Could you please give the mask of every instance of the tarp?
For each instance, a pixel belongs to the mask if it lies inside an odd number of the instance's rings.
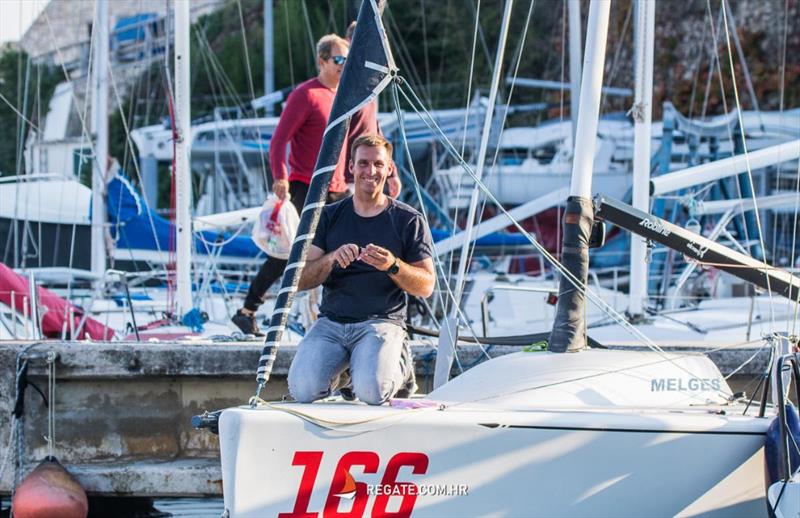
[[[112,236],[117,240],[117,247],[125,249],[161,251],[167,253],[170,249],[170,222],[150,208],[146,206],[140,194],[123,175],[116,175],[107,185],[107,207]],[[221,253],[222,257],[252,258],[265,255],[250,239],[249,234],[235,237],[229,232],[213,231],[194,232],[194,252],[200,255],[218,254],[220,247],[212,245],[217,242],[223,243]]]
[[[39,286],[37,290],[38,303],[41,313],[42,332],[45,337],[52,338],[61,338],[65,324],[68,333],[70,328],[68,321],[70,307],[73,312],[73,323],[72,328],[77,330],[83,315],[83,310],[47,289]],[[14,307],[19,314],[32,314],[28,305],[29,287],[28,280],[15,272],[4,264],[0,262],[0,301],[10,307]],[[71,338],[79,340],[89,338],[96,340],[110,340],[114,335],[114,331],[92,318],[86,318],[84,325],[76,337]],[[14,300],[12,304],[12,295]]]

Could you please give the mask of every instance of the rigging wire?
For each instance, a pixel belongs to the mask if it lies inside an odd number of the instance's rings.
[[[198,27],[194,32],[202,65],[205,70],[208,81],[208,84],[211,91],[211,95],[214,100],[215,104],[222,104],[224,97],[224,87],[221,80],[216,77],[215,71],[212,70],[213,66],[210,62],[210,60],[203,46],[202,27]]]
[[[312,63],[317,63],[317,57],[313,33],[308,12],[306,0],[301,0],[301,4],[308,38],[309,44],[310,46]],[[311,75],[307,68],[308,75]]]
[[[421,20],[421,24],[423,39],[423,53],[425,70],[426,90],[428,98],[431,98],[430,68],[429,63],[428,41],[427,34],[427,22],[425,12],[424,0],[419,0],[419,9]]]
[[[694,107],[696,99],[698,82],[699,82],[701,66],[704,58],[704,52],[703,52],[708,32],[707,28],[702,33],[702,38],[698,46],[697,54],[697,59],[692,68],[693,70],[693,80],[689,103],[688,118],[692,119],[694,112]]]
[[[498,133],[498,141],[495,146],[492,162],[485,177],[484,183],[490,179],[494,174],[501,174],[497,170],[497,162],[500,150],[500,140],[506,124],[512,97],[515,89],[517,79],[524,47],[531,19],[535,4],[535,0],[531,0],[526,17],[526,21],[520,41],[519,50],[516,57],[516,61],[508,94],[502,118],[500,122]],[[467,264],[471,264],[477,244],[477,238],[471,242],[469,253],[467,257]],[[479,218],[483,214],[488,200],[485,196],[481,203],[481,208],[477,213]]]
[[[560,44],[561,48],[561,64],[560,79],[562,84],[566,84],[566,54],[567,38],[568,16],[568,0],[562,0],[562,27]],[[560,207],[556,207],[556,250],[561,250],[562,228],[562,211]],[[559,125],[563,126],[564,121],[565,101],[565,88],[559,88]],[[543,265],[540,265],[540,270],[543,270]]]
[[[438,125],[430,112],[422,105],[421,101],[414,91],[407,87],[414,100],[401,88],[397,89],[412,107],[423,122],[433,131],[439,135],[439,139],[444,145],[446,151],[464,167],[478,187],[497,207],[511,222],[518,230],[551,264],[574,288],[584,295],[627,332],[636,338],[649,348],[677,367],[690,375],[697,376],[688,369],[675,363],[663,349],[645,335],[568,270],[558,260],[515,220],[477,176],[468,163],[459,156],[456,148]],[[419,103],[419,110],[415,103]],[[402,82],[402,77],[398,77]]]
[[[87,126],[85,115],[78,112],[80,122],[81,136],[91,149],[92,154],[96,156],[96,151]],[[58,45],[55,50],[57,56],[66,82],[70,82],[71,78],[66,68],[65,61],[61,53],[61,49]],[[44,9],[42,12],[52,40],[58,42],[47,9]],[[71,93],[74,106],[80,106],[74,88]],[[92,51],[95,38],[91,38],[90,47],[90,52]],[[92,174],[100,174],[97,168],[92,168]],[[88,81],[86,87],[88,93],[89,85]]]
[[[40,127],[36,125],[33,121],[28,118],[21,112],[17,108],[14,104],[12,104],[0,91],[0,99],[15,113],[20,120],[38,132],[42,131]]]
[[[475,15],[475,21],[473,33],[473,39],[470,62],[465,111],[464,123],[461,146],[460,155],[464,156],[466,144],[467,131],[470,115],[472,85],[473,85],[476,56],[476,48],[478,36],[481,4],[481,0],[477,0],[477,4],[474,11]],[[455,247],[448,254],[447,258],[448,268],[447,275],[443,280],[449,284],[449,279],[452,279],[452,272],[454,261]],[[456,204],[453,219],[454,223],[451,236],[454,236],[458,229],[458,217],[460,204]],[[462,170],[458,177],[458,182],[456,186],[456,192],[460,193],[463,180],[465,176]],[[448,312],[447,306],[443,306],[443,311]],[[480,111],[479,106],[476,106],[476,111]]]
[[[203,26],[195,28],[195,35],[202,43],[201,50],[205,53],[212,68],[218,76],[221,88],[227,91],[227,94],[235,105],[246,110],[246,104],[240,95],[213,49]]]
[[[747,171],[747,177],[749,182],[753,204],[753,212],[755,217],[758,233],[758,237],[762,253],[764,268],[768,267],[766,249],[764,241],[759,209],[750,162],[745,135],[745,130],[735,72],[728,25],[727,9],[725,9],[725,0],[723,0],[723,19],[725,31],[729,64],[731,72],[731,77],[739,124],[739,128]],[[768,295],[769,293],[771,323],[774,328],[775,320],[773,302],[773,295],[769,276],[766,276]]]
[[[285,27],[287,39],[287,43],[288,55],[289,66],[290,80],[292,85],[296,84],[294,76],[294,68],[292,56],[292,49],[291,34],[290,29],[288,7],[288,2],[283,2],[285,23]]]
[[[703,119],[707,116],[708,103],[710,96],[710,92],[714,71],[720,72],[718,55],[719,35],[721,32],[721,11],[718,15],[715,30],[713,15],[711,8],[710,1],[706,0],[706,9],[710,31],[712,36],[710,42],[709,51],[710,57],[705,88],[704,98],[699,118]],[[722,103],[725,103],[724,88],[721,94]],[[727,114],[727,107],[725,110]]]
[[[410,149],[407,141],[404,123],[404,118],[402,114],[398,92],[399,88],[396,83],[392,83],[392,98],[398,118],[399,124],[399,130],[408,162],[411,169],[411,175],[418,200],[420,201],[420,206],[424,219],[428,221],[428,215],[424,204],[420,185],[411,158]],[[448,282],[442,265],[437,252],[435,243],[433,243],[433,260],[436,267],[442,277],[442,281],[438,293],[442,309],[447,307],[441,295],[441,286],[443,283],[449,301],[457,308],[459,317],[467,327],[473,338],[477,340],[477,336],[470,322],[463,313]],[[491,358],[481,343],[478,347],[487,358]],[[464,372],[456,353],[455,357],[460,371]],[[449,326],[444,326],[445,332],[450,332]]]
[[[122,123],[125,136],[125,149],[130,151],[134,156],[133,142],[130,136],[131,131],[125,118],[122,107],[122,100],[117,87],[117,82],[111,67],[109,65],[109,78],[116,101]],[[153,217],[146,196],[141,196],[140,198],[144,204],[151,232],[158,252],[162,252],[158,238]],[[137,160],[132,160],[133,167],[136,177],[137,182],[142,186],[142,191],[145,192],[146,185],[138,164]]]
[[[625,18],[619,39],[616,43],[616,47],[612,61],[611,68],[608,75],[607,84],[613,84],[620,65],[620,58],[623,47],[623,43],[626,39],[626,36],[629,29],[630,22],[634,8],[634,2],[631,2]],[[601,109],[605,107],[609,96],[601,91]]]
[[[22,109],[23,113],[27,113],[29,84],[30,56],[26,61],[26,68],[24,83],[19,80],[22,70],[18,70],[17,80],[18,102],[22,96]],[[16,164],[16,175],[19,176],[21,172],[24,143],[25,124],[18,119],[16,135],[17,139],[17,148],[15,156]],[[28,234],[30,231],[30,224],[27,218],[23,221],[23,230],[21,251],[22,255],[22,267],[26,267],[27,257],[27,252]],[[13,224],[16,234],[17,222],[17,213],[16,209],[18,204],[15,204],[15,211]],[[19,183],[15,187],[15,198],[19,200]],[[18,57],[18,68],[21,68],[21,53]],[[28,201],[29,191],[27,188],[25,192],[26,202]],[[15,239],[14,245],[16,257],[16,249],[19,241]],[[37,246],[36,254],[40,256]],[[19,263],[14,266],[20,267]]]
[[[476,54],[476,49],[478,33],[481,0],[477,0],[477,4],[475,12],[475,21],[473,33],[472,49],[470,55],[470,62],[468,79],[467,84],[467,92],[465,104],[465,108],[464,127],[462,133],[462,138],[460,154],[463,156],[465,151],[467,128],[469,119],[472,94]]]
[[[448,32],[445,27],[438,32],[442,35],[441,40],[441,45],[439,51],[440,58],[439,61],[439,69],[437,75],[435,102],[434,106],[439,106],[439,101],[443,88],[444,82],[443,78],[444,72],[444,65],[446,61],[445,57],[447,53],[446,50],[448,41],[447,36]],[[452,0],[446,0],[445,13],[444,21],[452,19],[451,10],[452,4]],[[447,90],[445,90],[445,94],[447,94]]]
[[[779,111],[782,117],[784,113],[785,91],[785,77],[787,50],[789,8],[789,0],[784,0],[784,16],[783,35],[781,43],[781,61],[780,70],[779,99]],[[798,214],[800,211],[800,161],[799,159],[796,177],[795,196],[795,203],[793,219],[792,243],[790,257],[790,267],[795,267],[797,259],[797,234]],[[800,309],[800,292],[794,301],[787,301],[787,310],[791,310],[791,304],[794,303],[794,316],[791,320],[791,333],[789,333],[789,327],[787,321],[787,334],[795,335],[797,331],[798,313]],[[777,174],[780,175],[780,167]]]
[[[88,110],[88,102],[83,105],[83,113],[77,109],[79,105],[74,88],[71,91],[72,101],[80,122],[81,138],[81,146],[82,148],[88,144],[92,155],[96,157],[96,152],[94,144],[86,127],[86,121]],[[75,249],[77,226],[73,223],[72,227],[70,248],[69,267],[71,269],[73,264]],[[55,51],[58,58],[65,81],[69,83],[71,79],[66,69],[60,47],[56,46]],[[51,39],[57,42],[47,9],[42,11]],[[89,43],[89,56],[93,55],[96,38],[93,33]],[[94,60],[90,60],[87,72],[87,77],[91,77]],[[86,86],[85,99],[89,98],[90,81],[86,80]],[[72,284],[73,280],[70,276],[68,280],[68,292],[72,292]],[[97,168],[91,167],[92,174],[99,174]],[[77,205],[74,210],[77,211]]]
[[[237,0],[240,25],[242,33],[242,37],[248,82],[251,98],[255,99],[254,85],[250,63],[249,54],[243,17],[241,4],[241,0]],[[261,172],[265,190],[268,189],[269,184],[267,176],[267,168],[264,156],[263,139],[259,137],[257,139],[259,150],[259,155],[261,166]],[[216,170],[215,175],[219,173]]]
[[[716,64],[716,69],[719,82],[720,96],[723,108],[723,113],[727,117],[729,113],[725,89],[722,67],[722,62],[718,54],[719,50],[718,45],[723,23],[724,11],[724,5],[720,3],[720,11],[718,15],[717,28],[714,28],[710,0],[706,0],[706,8],[712,35],[714,58],[711,63]],[[738,215],[742,220],[742,226],[745,237],[745,242],[750,243],[749,231],[747,223],[746,214],[744,210],[739,210]],[[738,198],[742,199],[741,183],[737,180],[734,184]],[[726,128],[729,141],[734,143],[734,134],[729,126]],[[741,124],[741,113],[739,110],[740,132],[743,141],[744,139],[744,128]],[[748,172],[748,176],[751,177],[751,173],[749,165],[749,159],[745,150],[746,160]],[[730,69],[735,88],[735,76],[733,68]],[[764,254],[764,259],[766,262],[766,251],[762,245],[762,250]],[[740,110],[741,106],[737,103],[737,109]],[[760,223],[757,229],[760,235]],[[752,196],[755,196],[755,191],[752,191]],[[704,110],[703,116],[705,116],[705,105]],[[730,50],[730,44],[727,49]],[[727,32],[727,26],[725,28]],[[770,309],[772,313],[772,307]]]
[[[491,54],[488,45],[486,41],[485,35],[481,25],[477,23],[477,31],[481,45],[484,57],[487,63],[492,63]],[[473,18],[479,19],[478,11],[476,9],[471,0],[465,0],[465,2],[469,7],[472,12]],[[480,0],[477,0],[478,5],[480,4]]]
[[[406,70],[413,76],[413,80],[412,85],[422,93],[429,105],[431,100],[426,94],[423,82],[416,68],[416,64],[410,54],[398,25],[394,18],[390,3],[385,4],[384,16],[387,22],[386,30],[393,50],[393,55],[399,63],[401,69]],[[408,77],[405,81],[409,81]]]
[[[335,33],[337,29],[337,25],[335,19],[334,13],[334,9],[331,4],[330,0],[328,0],[326,4],[327,8],[327,12],[328,16],[326,32],[331,32]]]

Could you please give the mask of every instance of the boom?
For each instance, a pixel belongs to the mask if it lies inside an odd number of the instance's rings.
[[[607,221],[651,241],[655,241],[682,254],[689,259],[717,268],[755,285],[792,300],[797,300],[800,289],[800,279],[787,271],[764,263],[657,217],[636,209],[617,200],[600,196],[595,199],[595,221]]]

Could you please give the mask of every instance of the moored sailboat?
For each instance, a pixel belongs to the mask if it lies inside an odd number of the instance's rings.
[[[609,3],[594,1],[591,6],[577,134],[582,143],[573,165],[573,180],[567,207],[563,263],[555,263],[562,275],[557,318],[546,353],[521,352],[488,361],[437,388],[424,399],[394,400],[387,406],[374,407],[338,401],[310,405],[263,402],[256,395],[248,406],[223,410],[218,420],[226,511],[231,516],[316,516],[320,513],[354,516],[517,516],[521,515],[638,516],[714,514],[753,516],[765,512],[763,446],[772,417],[745,405],[706,356],[695,354],[667,354],[656,347],[646,352],[587,350],[582,312],[587,292],[588,245],[592,226],[591,178]],[[358,27],[317,168],[321,172],[311,192],[324,192],[324,169],[342,147],[334,140],[348,114],[396,75],[380,21],[379,1],[367,0],[362,4]],[[259,391],[268,380],[285,321],[283,307],[291,302],[309,235],[315,228],[314,197],[310,195],[290,261],[297,264],[286,272],[258,372]],[[385,48],[381,61],[374,53]]]

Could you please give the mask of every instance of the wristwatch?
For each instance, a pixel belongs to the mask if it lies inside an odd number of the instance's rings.
[[[398,259],[396,257],[393,263],[385,272],[390,275],[393,275],[398,273],[400,268],[399,267]]]

